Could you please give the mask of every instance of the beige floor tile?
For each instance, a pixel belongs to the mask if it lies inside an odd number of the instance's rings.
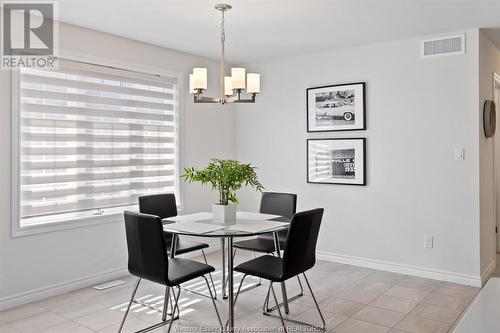
[[[131,333],[148,327],[152,325],[152,324],[139,319],[140,318],[130,317],[132,318],[127,318],[123,327],[122,333]],[[102,329],[97,332],[104,333],[117,333],[120,325],[120,323],[115,324]],[[154,331],[150,331],[153,332],[163,332],[160,330],[156,330]],[[73,332],[69,332],[67,333],[71,333]]]
[[[426,303],[457,310],[462,311],[464,310],[469,302],[469,298],[461,298],[434,293],[431,293],[421,301],[424,303]]]
[[[55,308],[72,305],[89,299],[95,297],[99,295],[95,290],[91,291],[91,290],[87,288],[63,294],[39,301],[35,303],[37,305],[48,310],[51,310]]]
[[[323,310],[338,314],[344,316],[351,317],[366,305],[362,304],[342,299],[333,299],[333,300],[320,307]]]
[[[253,313],[244,316],[240,316],[235,318],[235,327],[239,328],[239,332],[278,332],[281,328],[281,324],[280,319],[268,316],[265,316],[260,313]],[[287,326],[292,326],[297,327],[297,324],[286,322]],[[225,315],[222,319],[227,318]]]
[[[398,329],[394,328],[390,330],[389,333],[407,333],[407,331],[405,331]]]
[[[78,318],[74,319],[74,321],[84,326],[96,331],[102,329],[120,322],[124,316],[124,312],[120,311],[106,310],[100,310],[95,312],[94,312]],[[129,318],[133,317],[133,313],[129,313]]]
[[[53,326],[52,326],[37,333],[90,333],[95,332],[87,328],[76,323],[71,321],[66,321]]]
[[[461,311],[437,306],[430,304],[418,304],[409,314],[416,316],[440,321],[448,323],[453,324],[462,312]]]
[[[364,279],[376,282],[382,282],[393,285],[397,284],[399,282],[407,276],[405,275],[390,272],[375,270],[374,270]]]
[[[400,286],[429,292],[439,284],[439,281],[424,278],[409,276],[407,276],[396,285]]]
[[[322,322],[317,309],[312,309],[292,318],[294,320],[300,321],[309,324],[317,326],[321,326]],[[326,326],[325,324],[327,330],[332,330],[343,322],[348,319],[348,317],[340,315],[330,312],[326,311],[322,311],[323,316],[325,320]]]
[[[355,319],[348,319],[341,324],[332,331],[338,333],[387,333],[390,329],[390,328],[375,324]]]
[[[28,304],[0,312],[0,322],[4,323],[8,323],[42,313],[47,311],[47,310],[39,306],[31,304]]]
[[[0,332],[3,333],[18,333],[21,332],[13,328],[6,325],[0,325]]]
[[[416,289],[399,286],[395,286],[384,293],[387,295],[412,300],[418,302],[422,300],[427,296],[428,292]]]
[[[442,333],[447,332],[451,325],[446,323],[414,316],[408,315],[400,321],[396,326],[396,328],[413,333]]]
[[[62,322],[66,321],[66,318],[54,313],[50,312],[46,312],[39,314],[10,323],[9,326],[10,326],[24,333],[38,332],[50,327],[54,326]]]
[[[381,294],[390,289],[393,285],[391,284],[379,281],[372,281],[367,278],[365,278],[349,286],[349,288],[361,290],[368,291],[376,293]]]
[[[92,300],[82,302],[67,306],[56,308],[52,311],[61,315],[71,320],[77,318],[81,317],[86,315],[97,311],[106,309],[105,306]]]
[[[366,306],[353,316],[353,318],[374,323],[388,327],[392,327],[396,325],[405,315],[405,314],[398,312],[392,311],[371,306]]]
[[[476,296],[480,289],[478,288],[448,283],[441,283],[434,288],[432,292],[435,293],[462,298],[466,298],[470,300]]]
[[[397,297],[386,295],[381,295],[376,299],[369,304],[369,305],[381,308],[406,314],[414,308],[418,303],[414,301]]]
[[[364,304],[368,304],[380,295],[380,293],[358,289],[350,288],[340,289],[335,291],[334,295],[339,298],[359,303]]]

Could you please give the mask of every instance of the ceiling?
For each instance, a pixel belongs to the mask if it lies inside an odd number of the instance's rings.
[[[458,31],[475,27],[487,28],[500,27],[500,0],[309,0],[224,0],[232,5],[233,9],[226,14],[226,53],[228,61],[235,63],[244,63],[290,55],[336,49],[372,43]],[[218,59],[220,51],[220,14],[213,6],[220,1],[204,0],[60,0],[60,20],[69,23],[165,47]]]

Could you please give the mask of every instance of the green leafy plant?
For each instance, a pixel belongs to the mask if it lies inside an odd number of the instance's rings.
[[[250,164],[244,164],[234,160],[212,159],[206,168],[200,169],[196,169],[192,167],[184,167],[184,173],[181,177],[186,181],[190,183],[194,181],[200,182],[204,185],[209,184],[212,186],[212,190],[218,190],[219,194],[219,204],[223,205],[227,205],[231,202],[237,204],[238,200],[235,192],[245,186],[250,186],[261,192],[264,188],[258,179],[256,172],[256,168]]]

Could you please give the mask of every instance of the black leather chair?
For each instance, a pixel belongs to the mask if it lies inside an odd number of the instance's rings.
[[[259,212],[265,214],[279,215],[291,219],[296,211],[297,199],[297,195],[292,193],[264,192],[262,194]],[[267,233],[248,240],[234,242],[235,254],[237,249],[252,251],[255,258],[255,252],[270,254],[275,252],[274,233]],[[278,233],[278,237],[281,249],[283,248],[286,241],[288,230],[285,230]],[[297,277],[300,289],[300,292],[296,295],[289,298],[287,297],[289,303],[297,299],[303,295],[303,288],[299,277]],[[246,291],[250,290],[261,285],[261,278],[257,283],[250,286],[244,290]],[[288,308],[284,311],[288,313]]]
[[[175,195],[171,193],[166,193],[162,194],[158,194],[141,196],[138,198],[139,204],[139,210],[141,213],[153,215],[157,216],[163,219],[176,216],[178,215]],[[200,250],[204,259],[205,264],[208,264],[204,250],[210,246],[205,243],[182,240],[179,236],[177,241],[175,255],[180,255]],[[164,232],[168,251],[170,251],[172,239],[172,233]],[[215,298],[217,298],[217,294],[211,273],[209,275],[214,292]],[[204,296],[209,296],[199,292],[191,290],[191,291]]]
[[[211,294],[209,283],[205,275],[215,271],[214,267],[196,261],[179,258],[168,258],[167,251],[167,246],[163,232],[163,225],[161,219],[157,216],[150,215],[132,212],[124,212],[128,255],[128,269],[131,274],[138,278],[133,289],[132,295],[119,329],[119,333],[121,332],[132,303],[137,303],[134,298],[142,278],[166,286],[164,302],[162,314],[162,322],[139,331],[140,332],[148,331],[165,325],[169,322],[168,332],[170,332],[173,321],[178,318],[179,313],[178,302],[181,291],[180,284],[199,277],[203,277]],[[173,287],[177,287],[178,291],[177,295],[173,292],[175,303],[171,305],[171,318],[167,321],[168,304],[170,299],[170,291]],[[213,297],[211,298],[222,330],[222,325],[219,313]]]
[[[266,308],[269,300],[269,291],[271,291],[285,332],[287,331],[284,319],[273,287],[273,283],[281,283],[300,274],[302,274],[307,284],[322,321],[322,326],[318,327],[307,323],[301,323],[325,330],[325,321],[305,273],[315,265],[316,257],[315,258],[316,246],[324,209],[315,209],[298,213],[293,216],[284,248],[284,251],[282,259],[276,256],[266,255],[256,258],[238,265],[234,270],[244,274],[238,289],[236,296],[237,299],[245,277],[249,275],[265,279],[270,281],[270,286],[265,300],[264,309]],[[269,311],[264,311],[264,314],[270,315]]]
[[[265,192],[262,194],[259,212],[265,214],[270,214],[283,216],[291,219],[296,212],[297,196],[296,194],[287,193]],[[271,232],[257,236],[256,238],[237,242],[234,243],[234,248],[238,249],[251,251],[255,252],[266,253],[266,254],[275,252],[274,236]],[[287,236],[287,232],[286,230],[279,233],[280,248],[284,246]]]

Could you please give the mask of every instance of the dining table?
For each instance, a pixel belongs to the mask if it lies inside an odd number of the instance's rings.
[[[266,233],[273,233],[274,237],[275,251],[278,257],[281,257],[281,251],[278,233],[289,228],[290,219],[282,216],[243,211],[238,211],[236,215],[236,220],[226,224],[218,224],[213,221],[213,214],[209,212],[202,212],[166,218],[162,220],[164,231],[168,232],[172,234],[172,238],[170,254],[172,259],[175,255],[175,250],[179,235],[199,237],[216,238],[220,238],[222,289],[223,299],[228,298],[228,313],[227,332],[234,332],[234,274],[233,270],[234,266],[234,248],[233,244],[235,238],[242,238],[255,236]],[[284,281],[281,285],[283,296],[283,307],[288,314],[288,300]],[[228,286],[226,294],[226,282]]]

